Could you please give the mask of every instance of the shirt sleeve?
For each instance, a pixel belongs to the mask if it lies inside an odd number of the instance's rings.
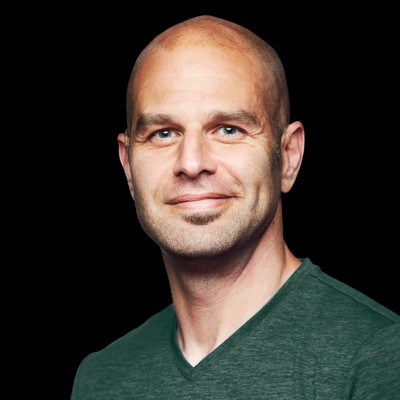
[[[400,400],[400,324],[396,323],[388,326],[378,331],[373,337],[368,339],[358,350],[354,356],[350,367],[346,392],[345,399],[356,400]]]
[[[81,362],[76,372],[73,383],[72,391],[71,395],[70,400],[77,400],[81,399],[85,397],[85,395],[84,394],[82,398],[80,387],[82,371],[87,361],[93,354],[94,353],[89,353]]]
[[[81,364],[77,370],[74,380],[72,390],[71,396],[70,400],[78,400],[79,398],[78,391],[79,381],[80,371],[82,363]]]

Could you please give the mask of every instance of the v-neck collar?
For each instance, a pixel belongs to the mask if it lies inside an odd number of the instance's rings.
[[[198,376],[209,366],[218,362],[219,356],[224,353],[236,342],[256,327],[271,311],[278,304],[291,292],[295,284],[309,271],[316,266],[307,258],[299,260],[303,262],[272,298],[253,316],[240,327],[219,346],[197,364],[193,366],[186,360],[180,348],[177,337],[177,320],[174,312],[174,320],[172,327],[170,343],[172,356],[177,367],[182,374],[189,380],[193,380]]]

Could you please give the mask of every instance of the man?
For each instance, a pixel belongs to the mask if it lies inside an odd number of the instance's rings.
[[[173,304],[152,317],[144,324],[97,353],[91,354],[82,362],[75,379],[72,399],[368,399],[396,399],[400,392],[400,317],[357,291],[324,274],[310,259],[298,259],[288,248],[283,238],[281,194],[289,191],[295,182],[302,160],[304,148],[304,127],[299,121],[290,122],[288,93],[284,71],[278,56],[270,46],[250,31],[233,23],[210,16],[202,16],[177,24],[159,35],[142,52],[133,69],[127,92],[127,131],[118,136],[120,157],[141,225],[146,233],[160,246],[171,289]]]

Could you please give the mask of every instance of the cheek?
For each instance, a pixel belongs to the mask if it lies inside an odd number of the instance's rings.
[[[242,182],[246,185],[248,184],[254,186],[263,186],[272,179],[272,175],[275,169],[273,165],[272,154],[263,148],[258,151],[248,151],[245,157],[243,153],[235,155],[229,164],[240,173],[242,177]]]
[[[135,162],[131,163],[132,178],[133,184],[135,191],[136,196],[144,197],[143,196],[149,188],[147,187],[151,186],[152,180],[148,178],[152,175],[152,171],[150,170],[149,165],[142,162],[136,157]]]
[[[150,154],[146,153],[137,155],[133,152],[131,167],[133,185],[135,192],[135,196],[140,196],[140,198],[147,198],[155,196],[162,186],[162,183],[166,181],[166,165],[161,161],[159,157],[154,157]]]
[[[259,201],[268,203],[280,195],[280,169],[279,164],[271,152],[266,153],[265,150],[263,154],[254,155],[247,167],[243,172],[243,182],[248,189],[253,191],[256,197],[256,201],[259,202]]]

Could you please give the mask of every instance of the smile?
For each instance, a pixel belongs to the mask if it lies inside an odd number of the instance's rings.
[[[204,194],[199,194],[195,195],[191,194],[180,195],[173,198],[169,201],[167,203],[178,207],[183,209],[197,211],[214,209],[222,206],[226,204],[232,197],[224,194],[208,193]]]

